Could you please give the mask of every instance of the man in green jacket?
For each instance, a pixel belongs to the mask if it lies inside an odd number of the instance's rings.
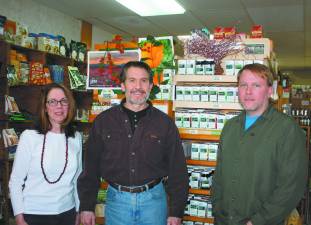
[[[218,154],[217,165],[212,187],[213,205],[213,212],[217,225],[281,225],[292,210],[296,207],[303,195],[306,188],[307,178],[307,163],[306,140],[303,131],[296,122],[286,115],[276,111],[269,102],[272,91],[273,76],[266,66],[259,64],[250,64],[241,69],[238,75],[238,94],[239,100],[244,109],[239,116],[233,118],[227,122],[222,132]]]

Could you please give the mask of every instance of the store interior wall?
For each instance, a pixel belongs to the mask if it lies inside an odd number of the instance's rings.
[[[29,32],[36,33],[47,33],[55,35],[61,35],[65,37],[68,44],[71,40],[80,41],[81,24],[81,20],[75,18],[62,13],[58,11],[39,4],[31,0],[0,0],[0,15],[6,16],[7,18],[15,21],[20,22],[28,27]],[[111,40],[113,35],[93,25],[92,36],[92,44],[105,42],[103,41],[107,40]]]

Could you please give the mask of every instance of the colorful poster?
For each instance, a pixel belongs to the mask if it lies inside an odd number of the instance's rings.
[[[123,65],[130,61],[140,61],[141,53],[139,49],[135,50],[125,50],[123,54],[118,51],[89,51],[88,54],[87,79],[87,89],[121,89],[120,73]]]

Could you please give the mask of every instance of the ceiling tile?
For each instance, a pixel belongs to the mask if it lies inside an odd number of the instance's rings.
[[[185,10],[192,10],[190,11],[197,10],[214,10],[235,9],[239,9],[243,8],[243,6],[240,1],[241,0],[179,0],[177,1],[187,9]]]
[[[263,25],[265,31],[273,32],[286,31],[303,31],[304,27],[303,10],[303,5],[295,5],[293,6],[286,6],[264,7],[259,7],[255,8],[253,7],[247,8],[247,10],[254,23]]]

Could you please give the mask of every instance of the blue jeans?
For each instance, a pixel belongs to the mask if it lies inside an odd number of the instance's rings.
[[[108,225],[167,225],[167,203],[166,194],[162,182],[157,185],[151,189],[140,193],[132,193],[120,191],[110,186],[108,187],[106,203],[105,214],[105,224]]]

